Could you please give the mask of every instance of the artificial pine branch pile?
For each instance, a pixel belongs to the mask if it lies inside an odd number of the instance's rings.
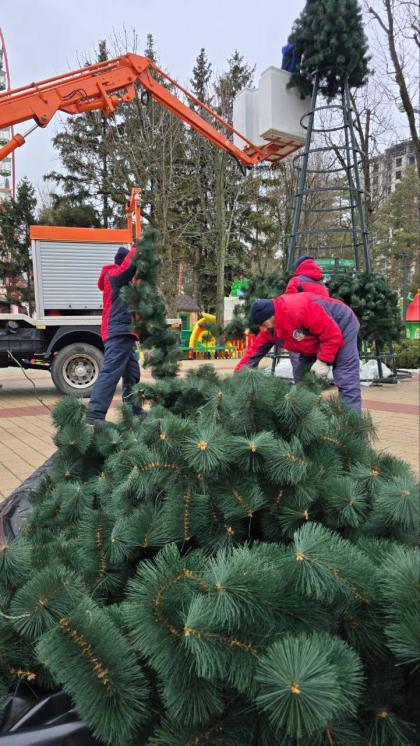
[[[78,399],[63,399],[54,412],[59,453],[52,473],[33,496],[33,512],[13,544],[1,547],[0,661],[3,697],[23,679],[42,691],[61,687],[71,696],[79,713],[101,742],[118,746],[140,743],[156,746],[205,744],[229,746],[390,745],[414,744],[414,680],[418,658],[418,554],[415,546],[418,523],[418,488],[408,466],[389,455],[375,452],[370,443],[370,420],[343,409],[337,399],[324,399],[307,385],[294,386],[251,369],[224,380],[205,365],[184,379],[163,380],[140,391],[152,407],[141,419],[124,410],[120,421],[95,431],[85,423],[85,408]]]
[[[155,378],[163,378],[176,375],[180,356],[177,334],[166,326],[165,319],[165,303],[163,297],[158,291],[158,285],[160,261],[157,254],[158,235],[156,230],[149,228],[145,233],[143,240],[137,242],[137,252],[134,262],[137,270],[133,285],[123,288],[122,295],[134,317],[133,329],[139,336],[144,350],[151,350],[143,365],[151,368],[152,373]]]

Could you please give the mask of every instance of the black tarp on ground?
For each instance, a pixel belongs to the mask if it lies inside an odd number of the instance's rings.
[[[99,742],[94,739],[85,723],[80,720],[70,700],[64,692],[58,691],[52,694],[40,695],[33,691],[27,685],[22,684],[15,695],[11,696],[6,706],[0,730],[0,740],[1,746],[99,746]]]
[[[8,699],[0,724],[0,746],[99,746],[99,742],[93,736],[85,723],[80,720],[69,697],[61,690],[47,694],[38,692],[27,684],[21,682]],[[9,543],[19,532],[22,524],[32,509],[29,498],[32,491],[38,488],[43,477],[46,476],[55,458],[55,453],[11,494],[0,506],[0,543]]]
[[[31,493],[38,488],[43,477],[47,475],[56,457],[55,453],[18,487],[12,492],[8,498],[0,504],[0,542],[10,542],[18,533],[23,522],[32,509],[29,499]]]

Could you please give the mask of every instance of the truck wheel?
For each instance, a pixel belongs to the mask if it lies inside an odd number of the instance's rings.
[[[51,367],[51,374],[53,382],[59,391],[64,394],[70,394],[82,397],[89,397],[98,377],[103,361],[103,354],[99,349],[92,345],[81,343],[77,343],[68,345],[59,351],[54,357]]]

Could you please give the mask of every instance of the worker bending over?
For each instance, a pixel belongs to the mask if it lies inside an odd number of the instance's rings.
[[[297,380],[309,369],[319,377],[326,378],[331,364],[335,382],[348,407],[357,412],[361,412],[360,368],[357,338],[360,325],[353,311],[341,301],[307,292],[285,293],[274,299],[260,299],[251,304],[251,323],[261,328],[254,342],[235,369],[239,370],[244,366],[256,367],[274,343],[301,356]]]
[[[103,266],[98,281],[98,287],[103,293],[103,308],[101,328],[101,334],[105,350],[103,365],[92,393],[87,412],[87,421],[92,424],[102,424],[112,401],[118,383],[121,377],[123,384],[122,394],[123,402],[131,404],[135,414],[139,414],[142,409],[131,401],[132,386],[139,382],[140,378],[139,364],[135,354],[135,345],[136,337],[131,330],[132,319],[127,306],[120,294],[122,287],[129,284],[134,276],[136,269],[132,262],[136,251],[135,245],[130,251],[121,245],[114,258],[114,264]]]
[[[330,297],[329,292],[323,281],[322,269],[317,265],[312,257],[304,255],[298,258],[293,266],[294,270],[294,274],[287,284],[285,294],[293,293],[311,292],[324,297]],[[259,362],[269,351],[273,345],[281,346],[281,340],[277,339],[273,328],[272,333],[265,329],[264,337],[261,340],[261,345],[258,344],[260,340],[259,334],[255,342],[257,343],[255,357],[246,364],[253,367],[259,364]],[[301,379],[307,368],[307,358],[301,356],[299,352],[289,351],[289,355],[292,366],[294,382],[298,383]]]

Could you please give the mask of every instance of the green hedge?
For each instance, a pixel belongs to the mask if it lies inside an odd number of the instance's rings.
[[[420,340],[406,339],[395,345],[394,349],[397,354],[396,364],[398,368],[404,368],[413,369],[420,368]]]

